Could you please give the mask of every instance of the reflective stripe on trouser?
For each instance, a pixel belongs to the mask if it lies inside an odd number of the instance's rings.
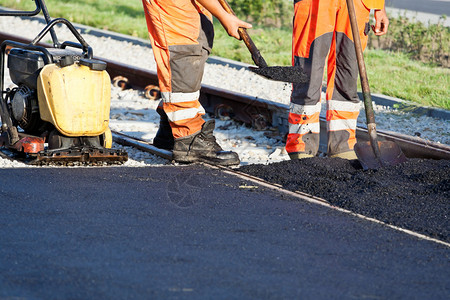
[[[359,102],[348,102],[333,100],[327,100],[327,113],[326,117],[327,121],[328,141],[328,147],[327,151],[328,155],[343,153],[353,149],[356,142],[356,132],[357,120],[361,104]]]
[[[286,149],[288,153],[303,153],[315,155],[319,146],[319,138],[320,126],[319,119],[321,107],[320,101],[314,105],[300,105],[291,103],[289,117],[289,133],[287,139]]]
[[[157,67],[158,79],[163,101],[163,108],[168,117],[174,138],[178,138],[190,135],[200,131],[204,121],[202,117],[205,112],[199,101],[199,94],[205,63],[212,48],[214,33],[211,14],[192,0],[142,0],[145,12],[148,30]]]
[[[299,124],[295,122],[299,117],[292,109],[297,106],[304,107],[314,107],[320,102],[325,63],[328,55],[327,68],[327,89],[326,98],[328,102],[327,109],[332,111],[327,112],[328,127],[328,154],[331,155],[352,150],[356,141],[355,137],[356,119],[359,113],[359,105],[360,101],[357,95],[357,86],[358,70],[351,29],[345,0],[296,0],[295,5],[293,40],[293,64],[301,66],[310,77],[310,82],[306,84],[294,84],[291,99],[291,108],[289,121],[291,130],[288,136],[286,148],[289,153],[300,152],[315,155],[318,150],[319,132],[310,131],[302,135],[305,129],[296,129]],[[355,6],[360,36],[364,49],[367,43],[367,33],[370,10],[366,8],[360,0],[355,0]],[[316,120],[308,117],[304,120],[299,120],[302,127],[310,124],[309,120]]]

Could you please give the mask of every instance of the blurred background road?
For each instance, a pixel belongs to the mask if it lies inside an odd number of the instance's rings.
[[[421,0],[386,0],[386,7],[388,12],[391,16],[395,17],[399,15],[405,15],[410,18],[414,18],[417,20],[427,24],[429,22],[433,23],[437,23],[442,15],[450,16],[450,0],[429,0],[425,1]],[[447,19],[442,22],[446,26],[450,26],[450,21],[448,17]]]
[[[445,15],[450,16],[450,0],[429,0],[425,1],[421,0],[386,0],[386,5],[387,7],[403,9],[404,10],[435,14],[440,15]]]

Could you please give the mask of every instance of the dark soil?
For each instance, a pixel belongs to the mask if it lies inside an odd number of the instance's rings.
[[[264,77],[277,81],[288,82],[300,84],[309,82],[309,77],[305,74],[300,66],[272,66],[272,67],[248,68],[255,73]]]
[[[449,227],[450,207],[450,160],[436,160],[410,159],[401,165],[385,167],[377,170],[363,171],[358,161],[349,161],[337,158],[316,158],[282,162],[266,165],[252,165],[240,167],[240,171],[256,176],[272,183],[277,183],[289,190],[307,193],[325,199],[333,205],[367,216],[372,217],[389,224],[412,230],[450,243]]]

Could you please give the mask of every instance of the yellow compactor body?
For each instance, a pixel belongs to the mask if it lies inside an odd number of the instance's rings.
[[[111,94],[111,82],[106,62],[93,58],[93,51],[70,22],[65,19],[59,18],[47,22],[46,28],[29,44],[6,40],[2,44],[0,51],[0,85],[3,90],[5,68],[9,68],[9,77],[16,86],[0,91],[0,114],[1,118],[0,139],[0,151],[6,149],[28,164],[42,165],[47,164],[73,164],[77,163],[97,165],[123,163],[129,158],[125,150],[112,148],[112,135],[109,125]],[[66,25],[74,35],[78,42],[67,41],[60,43],[52,31],[53,49],[36,45],[58,23]],[[36,0],[37,8],[36,12],[39,12],[39,2],[43,11],[46,9],[43,0]]]
[[[88,66],[80,64],[72,64],[68,66],[62,67],[56,64],[49,64],[44,66],[39,75],[38,80],[37,88],[39,107],[41,119],[54,125],[57,130],[63,134],[70,137],[89,136],[98,136],[104,134],[111,137],[109,127],[110,101],[111,82],[108,73],[104,70],[93,70]]]

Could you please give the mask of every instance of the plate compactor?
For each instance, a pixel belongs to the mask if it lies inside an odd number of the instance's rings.
[[[1,44],[0,61],[0,75],[1,101],[0,110],[2,124],[1,128],[0,147],[24,159],[31,164],[71,164],[75,162],[86,164],[123,163],[128,159],[127,152],[117,149],[112,149],[112,136],[109,125],[111,80],[106,70],[106,62],[94,59],[92,49],[69,21],[61,18],[51,20],[43,0],[35,0],[36,10],[31,12],[7,11],[0,11],[0,16],[31,16],[43,12],[47,25],[30,44],[7,40]],[[78,42],[59,42],[54,28],[58,23],[68,27]],[[12,81],[16,86],[4,90],[5,60]],[[52,38],[53,47],[44,47],[39,42],[49,32]]]

